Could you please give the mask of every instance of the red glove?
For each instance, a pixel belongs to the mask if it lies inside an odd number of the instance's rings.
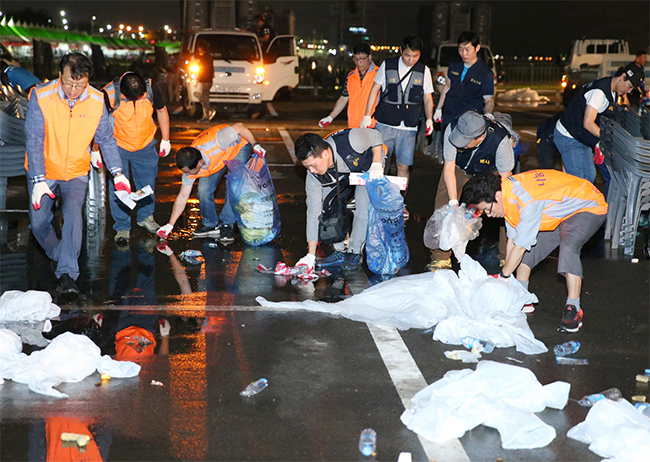
[[[594,164],[599,165],[603,164],[604,160],[604,155],[601,150],[598,143],[595,147],[594,150]]]

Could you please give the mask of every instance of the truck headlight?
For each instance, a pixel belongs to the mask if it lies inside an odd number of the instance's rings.
[[[260,66],[255,69],[255,75],[253,79],[255,83],[259,84],[263,83],[264,79],[265,70],[264,68]]]

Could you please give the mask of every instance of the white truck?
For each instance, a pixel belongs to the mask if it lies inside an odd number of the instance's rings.
[[[210,53],[214,60],[214,73],[210,96],[211,106],[219,112],[242,112],[253,118],[262,116],[266,109],[266,103],[273,100],[278,92],[282,90],[289,91],[297,86],[299,82],[298,66],[299,60],[294,37],[286,35],[276,36],[269,44],[266,50],[263,50],[257,37],[254,33],[238,30],[200,29],[185,38],[181,56],[181,97],[186,115],[197,118],[202,112],[196,80],[199,70],[199,64],[194,58],[197,41],[206,41],[210,46]]]

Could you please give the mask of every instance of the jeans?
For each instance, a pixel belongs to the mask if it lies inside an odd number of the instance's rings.
[[[384,143],[387,148],[387,153],[386,166],[390,165],[389,159],[394,151],[397,163],[408,166],[412,165],[417,132],[416,130],[408,130],[395,128],[378,122],[375,127],[382,135]]]
[[[568,137],[560,133],[556,128],[554,132],[554,141],[557,148],[561,155],[566,173],[585,179],[593,183],[596,176],[596,168],[594,162],[594,154],[591,148],[581,143],[573,138]]]
[[[221,217],[217,214],[214,194],[221,179],[227,168],[225,166],[221,170],[207,177],[203,177],[199,178],[197,195],[199,199],[203,226],[208,227],[216,227],[220,222],[220,218],[223,224],[232,226],[236,220],[235,213],[226,192],[225,202],[221,212]],[[247,142],[240,150],[235,159],[245,163],[249,160],[251,151],[251,145]]]
[[[41,200],[41,206],[39,210],[34,210],[32,205],[29,206],[29,213],[32,231],[36,239],[50,259],[59,262],[54,276],[58,278],[67,273],[74,281],[80,276],[78,259],[80,255],[83,237],[83,209],[88,183],[88,176],[82,176],[66,181],[46,180],[47,184],[53,193],[60,198],[63,220],[63,225],[61,231],[61,240],[57,237],[52,222],[54,216],[52,210],[55,201],[45,194]],[[31,199],[33,183],[28,179],[28,194]]]
[[[122,170],[124,174],[129,180],[136,191],[148,185],[155,191],[155,186],[158,170],[158,162],[159,158],[155,138],[151,143],[141,150],[131,152],[117,146],[122,162]],[[115,189],[114,182],[109,180],[109,198],[111,213],[115,223],[113,227],[115,231],[126,230],[131,230],[131,210],[124,204],[119,199],[115,194]],[[151,195],[136,202],[137,218],[137,222],[140,222],[153,214],[155,209],[155,194]]]

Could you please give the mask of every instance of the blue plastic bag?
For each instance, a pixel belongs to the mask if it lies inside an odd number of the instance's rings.
[[[227,195],[236,215],[239,230],[245,243],[252,246],[261,246],[280,236],[281,226],[279,208],[270,172],[264,158],[253,155],[249,161],[245,164],[238,160],[234,159],[225,162],[229,170],[227,177]]]
[[[366,246],[367,266],[374,274],[395,274],[407,264],[410,256],[405,236],[403,216],[404,202],[398,186],[391,183],[385,178],[366,182],[366,188],[370,199]]]

